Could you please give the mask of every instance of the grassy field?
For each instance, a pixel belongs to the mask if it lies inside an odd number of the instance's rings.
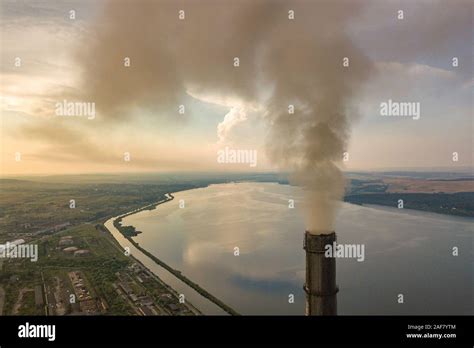
[[[53,232],[63,224],[77,225],[85,222],[95,223],[104,221],[108,218],[157,201],[163,198],[165,193],[196,187],[192,184],[159,184],[155,185],[149,184],[79,184],[49,183],[7,179],[1,179],[0,184],[0,243],[19,238],[29,239],[30,235],[36,233],[47,234],[51,231]],[[74,205],[71,205],[71,200],[74,200]]]
[[[470,217],[474,217],[474,179],[467,175],[463,175],[452,177],[448,176],[444,177],[438,175],[426,173],[424,177],[411,177],[395,176],[379,174],[369,174],[353,176],[349,181],[346,190],[345,201],[356,204],[371,204],[395,207],[398,207],[398,201],[402,199],[405,208],[444,214]]]
[[[71,180],[67,178],[62,182],[52,182],[44,178],[34,180],[0,179],[0,244],[20,238],[25,240],[27,244],[37,244],[39,253],[37,262],[32,262],[28,259],[0,259],[0,286],[5,291],[3,313],[19,315],[24,314],[41,315],[45,313],[45,306],[35,305],[34,289],[39,286],[44,289],[44,299],[58,304],[50,311],[68,314],[79,312],[78,305],[67,302],[67,297],[74,292],[67,273],[78,270],[84,275],[88,290],[96,299],[100,299],[103,314],[124,315],[134,315],[138,312],[127,299],[117,293],[117,274],[128,274],[133,259],[124,255],[123,251],[102,224],[109,218],[162,200],[166,193],[206,186],[215,179],[190,176],[182,183],[177,183],[169,177],[163,178],[152,184],[146,177],[143,181],[129,180],[133,183],[120,182],[124,179],[116,176],[112,183],[102,182],[103,176],[86,176],[85,180]],[[147,286],[146,291],[158,299],[161,294],[171,292],[159,279],[146,281]],[[59,242],[62,236],[72,236],[73,246],[79,250],[88,250],[88,254],[82,257],[64,251]],[[172,294],[169,303],[178,303],[176,294]],[[189,310],[180,305],[181,313],[189,314]],[[157,305],[164,314],[170,312],[162,306]],[[233,180],[225,177],[217,180],[223,182]],[[143,288],[136,293],[142,296]],[[70,206],[73,199],[75,206]]]

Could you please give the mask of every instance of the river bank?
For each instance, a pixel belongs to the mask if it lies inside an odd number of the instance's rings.
[[[170,192],[165,195],[166,198],[155,203],[150,204],[140,208],[107,220],[104,225],[116,240],[117,236],[110,229],[110,222],[112,222],[112,227],[137,250],[156,264],[164,269],[198,293],[201,296],[215,304],[225,312],[231,315],[239,315],[239,313],[213,295],[184,275],[178,270],[173,268],[143,248],[132,238],[135,234],[128,234],[128,230],[124,228],[121,224],[122,219],[130,215],[138,213],[145,210],[153,210],[159,205],[170,201],[174,199],[174,197]],[[119,244],[121,243],[117,240]]]
[[[300,206],[305,192],[288,186],[271,183],[231,183],[184,191],[174,194],[175,200],[152,211],[143,211],[123,219],[123,225],[131,225],[143,232],[133,239],[151,253],[183,273],[243,315],[303,315],[305,301],[303,288],[305,272],[303,241],[305,225]],[[362,263],[352,258],[337,259],[338,313],[349,315],[424,314],[469,313],[470,294],[464,284],[470,283],[469,257],[473,254],[469,248],[472,238],[472,219],[429,213],[406,209],[361,206],[342,202],[337,212],[335,229],[339,243],[365,245],[365,258]],[[400,287],[417,306],[397,306],[390,294]],[[456,288],[449,286],[449,293],[455,293],[444,301],[447,285],[440,288],[430,286],[434,281],[445,284],[447,280]],[[459,255],[454,257],[450,251],[456,245],[459,249]],[[288,207],[288,199],[294,199],[295,209]],[[178,208],[180,199],[187,203],[184,209]],[[428,263],[436,266],[436,272],[426,267]],[[294,302],[287,301],[290,294],[294,296]]]

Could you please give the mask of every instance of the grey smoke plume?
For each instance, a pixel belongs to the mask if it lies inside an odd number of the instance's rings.
[[[344,191],[344,179],[337,165],[342,158],[348,136],[351,116],[349,105],[353,93],[369,74],[370,63],[348,38],[346,25],[359,10],[361,2],[244,0],[228,1],[174,1],[109,1],[90,34],[83,43],[78,57],[83,71],[85,91],[106,120],[126,120],[132,114],[130,110],[137,106],[150,109],[159,117],[172,117],[188,91],[227,97],[235,97],[247,103],[258,104],[263,107],[270,128],[267,146],[269,158],[281,168],[292,172],[291,181],[305,189],[305,205],[308,229],[316,233],[331,230],[336,205]],[[123,57],[131,57],[131,68],[123,68]],[[240,57],[240,68],[233,67],[233,57]],[[344,69],[342,62],[344,56],[349,58],[350,66]],[[295,114],[288,114],[288,104],[295,104]],[[185,20],[178,20],[179,10],[185,10]],[[294,20],[288,19],[289,9],[294,11]]]
[[[305,195],[304,204],[307,229],[314,233],[328,232],[332,230],[336,208],[344,193],[344,178],[338,166],[346,149],[351,120],[355,117],[355,112],[349,107],[352,97],[370,73],[371,63],[350,40],[347,35],[345,26],[358,9],[345,1],[343,5],[328,4],[323,5],[319,3],[309,10],[306,5],[301,10],[301,23],[290,30],[280,30],[278,36],[274,37],[269,58],[264,66],[265,74],[273,83],[275,87],[272,96],[268,102],[268,114],[271,121],[270,135],[267,142],[270,158],[291,171],[290,181],[302,187]],[[288,104],[294,104],[296,109],[294,116],[288,114]],[[343,57],[349,58],[349,67],[343,67]]]

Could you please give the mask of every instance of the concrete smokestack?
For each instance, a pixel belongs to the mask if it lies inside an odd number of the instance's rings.
[[[304,287],[306,295],[306,315],[337,315],[337,296],[338,288],[336,285],[336,262],[334,257],[325,257],[325,245],[332,245],[336,240],[336,235],[334,231],[326,234],[312,234],[307,231],[305,232],[304,247],[306,254],[306,281]]]

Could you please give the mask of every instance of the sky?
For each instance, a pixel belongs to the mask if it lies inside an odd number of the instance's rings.
[[[1,175],[63,174],[114,172],[207,171],[264,171],[287,170],[270,155],[293,143],[313,123],[302,123],[291,133],[275,138],[274,104],[267,101],[277,98],[284,106],[294,102],[282,100],[287,94],[295,100],[295,115],[303,114],[308,100],[325,103],[312,98],[298,100],[298,94],[289,92],[293,85],[282,88],[282,78],[291,78],[291,74],[302,74],[305,82],[294,87],[314,86],[314,90],[300,92],[306,95],[324,95],[325,85],[348,87],[342,91],[348,124],[342,150],[348,154],[338,165],[347,170],[458,168],[472,167],[474,130],[472,109],[473,67],[473,44],[472,1],[335,1],[337,7],[325,16],[325,2],[283,1],[254,1],[255,6],[245,1],[228,0],[219,4],[209,0],[199,2],[146,0],[134,1],[12,1],[0,0],[0,49]],[[294,9],[293,23],[313,41],[327,40],[320,45],[307,45],[306,50],[339,49],[338,41],[352,48],[349,67],[356,75],[329,74],[317,57],[326,62],[326,54],[310,52],[315,61],[306,60],[298,67],[299,46],[292,44],[291,35],[301,32],[290,27],[288,15]],[[387,101],[420,103],[419,118],[381,116],[380,105]],[[217,153],[226,148],[233,150],[257,151],[257,166],[246,163],[219,163]],[[58,105],[67,102],[89,102],[95,105],[95,116],[67,116],[58,112]],[[285,67],[284,75],[265,50],[276,48],[278,54],[288,54],[287,62],[296,63]],[[370,72],[358,73],[356,53],[370,66]],[[345,55],[338,51],[331,57],[341,64]],[[234,57],[241,57],[240,67],[236,70]],[[124,57],[130,57],[131,66],[125,67]],[[180,10],[186,11],[184,21],[179,18]],[[339,83],[346,75],[351,84]],[[300,44],[304,38],[299,37],[294,41]]]

